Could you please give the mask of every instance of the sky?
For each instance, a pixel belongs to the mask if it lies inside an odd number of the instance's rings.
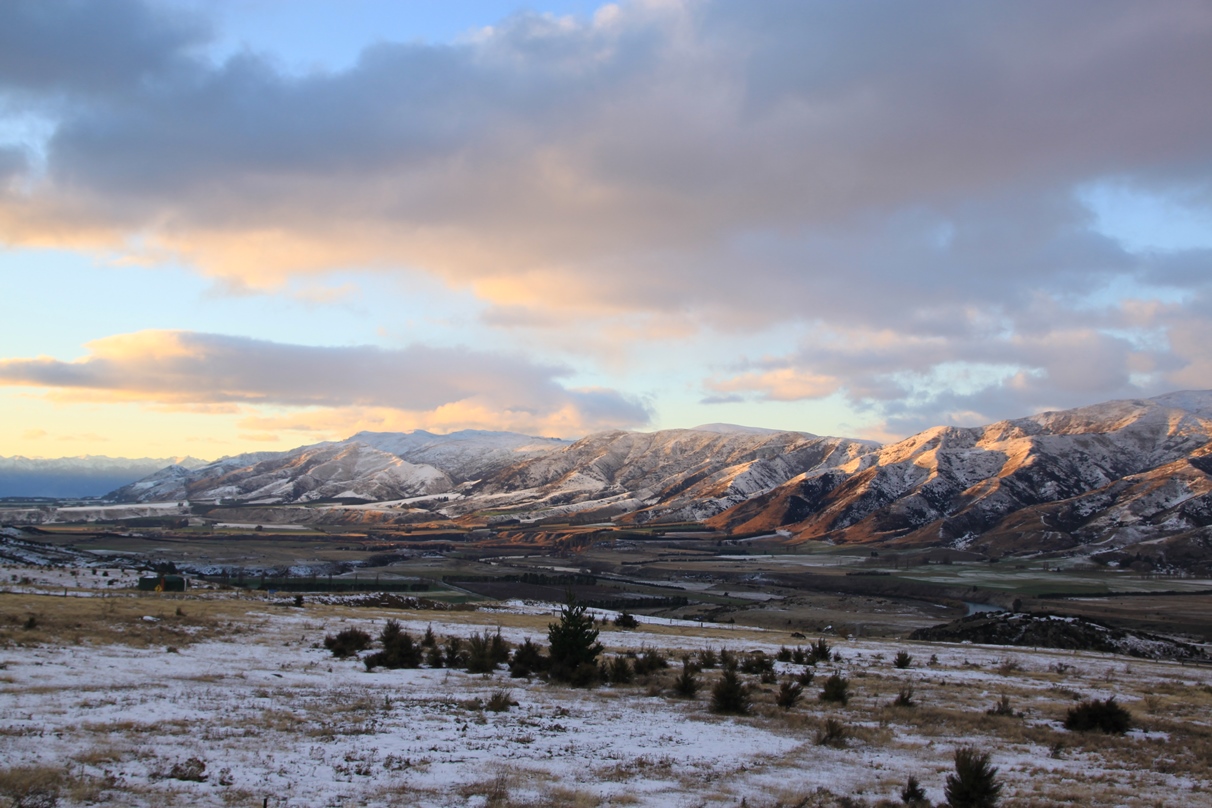
[[[722,422],[888,441],[940,424],[967,426],[1116,399],[1212,386],[1212,6],[1202,0],[1022,0],[1018,2],[826,0],[491,0],[439,3],[411,0],[7,0],[0,12],[0,456],[217,456],[290,447],[372,431],[496,429],[570,438],[608,429],[656,430]]]

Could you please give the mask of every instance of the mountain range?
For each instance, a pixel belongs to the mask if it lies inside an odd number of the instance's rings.
[[[220,505],[267,506],[257,519],[271,522],[277,506],[293,521],[441,522],[506,529],[534,522],[607,522],[632,526],[698,522],[735,536],[771,535],[790,543],[816,540],[979,551],[988,555],[1077,549],[1126,565],[1144,558],[1186,568],[1212,558],[1212,391],[1191,391],[1034,415],[976,427],[936,427],[887,446],[862,440],[718,424],[648,433],[611,431],[572,441],[487,431],[370,433],[282,452],[251,453],[201,465],[174,464],[111,492],[106,499],[130,503],[182,500]]]

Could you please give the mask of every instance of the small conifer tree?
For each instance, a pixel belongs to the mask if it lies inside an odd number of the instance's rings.
[[[776,698],[777,705],[785,710],[789,710],[795,706],[802,698],[803,690],[803,685],[794,681],[785,681],[782,684]]]
[[[550,646],[551,673],[554,678],[565,681],[571,681],[578,670],[587,665],[593,667],[596,680],[596,658],[604,649],[597,641],[599,631],[594,625],[592,616],[586,614],[586,606],[577,602],[575,597],[570,591],[567,601],[561,611],[560,620],[556,623],[549,624],[548,638]],[[577,673],[577,679],[583,679],[585,675]]]
[[[918,806],[928,806],[925,793],[916,777],[910,776],[905,787],[902,790],[900,796],[903,803],[911,808],[918,808]]]
[[[990,765],[990,754],[982,753],[972,747],[961,747],[955,751],[955,773],[947,777],[945,788],[946,805],[950,808],[992,808],[997,804],[1002,787],[996,777],[998,769]]]
[[[743,715],[749,712],[751,701],[748,687],[741,680],[734,667],[729,667],[713,688],[712,692],[711,709],[718,713]]]
[[[529,676],[533,673],[537,673],[547,669],[549,660],[542,652],[539,646],[528,637],[513,653],[510,663],[510,675],[514,678],[519,678]]]
[[[618,685],[631,683],[634,678],[634,672],[632,667],[628,660],[625,656],[616,656],[611,659],[607,666],[606,677],[610,683]]]
[[[908,652],[901,650],[896,655],[894,659],[894,666],[899,669],[905,669],[909,668],[912,662],[912,657]]]
[[[819,698],[824,702],[846,705],[850,699],[849,686],[849,681],[836,670],[825,682]]]
[[[697,668],[690,662],[689,658],[684,657],[682,661],[682,671],[674,681],[674,689],[678,696],[689,699],[694,699],[700,688],[700,683],[697,677]]]

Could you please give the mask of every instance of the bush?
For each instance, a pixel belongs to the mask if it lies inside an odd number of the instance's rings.
[[[719,653],[719,661],[721,666],[727,669],[736,669],[738,662],[736,655],[727,648],[723,648]]]
[[[441,650],[436,643],[425,650],[425,664],[432,668],[440,668],[444,666],[444,656]],[[421,646],[424,647],[423,641]]]
[[[700,652],[698,666],[703,670],[714,669],[720,663],[717,654],[713,649],[707,648]]]
[[[448,637],[445,644],[445,663],[446,667],[455,668],[462,668],[466,666],[466,660],[467,656],[463,646],[462,639],[458,637]]]
[[[896,655],[894,659],[894,666],[898,669],[905,669],[909,668],[912,662],[912,657],[908,652],[901,650]]]
[[[420,644],[427,649],[436,648],[438,644],[436,637],[432,629],[432,625],[428,625]]]
[[[781,662],[792,662],[793,654],[792,650],[782,645],[776,655],[776,659]]]
[[[924,808],[929,808],[929,804],[926,800],[926,795],[919,782],[915,777],[910,776],[905,787],[901,791],[900,795],[902,803],[913,808],[920,806]]]
[[[499,629],[494,636],[485,631],[481,634],[473,634],[468,640],[468,644],[464,659],[466,670],[470,673],[489,673],[495,670],[497,666],[509,660],[509,644],[502,638]]]
[[[612,621],[615,627],[623,629],[633,629],[638,627],[639,623],[633,615],[624,610]]]
[[[537,673],[546,670],[550,659],[543,655],[540,647],[528,638],[514,651],[509,667],[511,677],[518,678],[529,676],[533,673]]]
[[[641,676],[650,674],[660,670],[668,668],[668,658],[660,652],[651,648],[647,648],[636,660],[634,666],[635,674]]]
[[[599,683],[600,679],[598,666],[591,662],[585,662],[580,665],[571,671],[567,678],[568,683],[575,687],[590,687]]]
[[[371,646],[372,639],[368,633],[358,628],[347,628],[334,635],[325,636],[324,643],[325,647],[332,652],[333,656],[339,658],[345,658],[356,655],[357,653]]]
[[[711,709],[715,713],[744,715],[749,712],[751,701],[748,687],[742,681],[734,668],[728,668],[712,690]]]
[[[773,671],[775,661],[759,650],[744,656],[741,661],[739,667],[742,673],[751,674],[760,674],[764,672]]]
[[[801,647],[796,647],[792,652],[791,661],[796,664],[806,664],[807,656],[805,650]]]
[[[946,805],[950,808],[991,808],[997,804],[1002,787],[996,778],[997,768],[990,766],[990,754],[981,752],[972,747],[961,747],[955,751],[955,773],[947,777],[945,788]]]
[[[1064,724],[1065,728],[1072,731],[1084,732],[1097,730],[1110,734],[1122,734],[1131,728],[1132,720],[1131,713],[1115,702],[1114,696],[1104,701],[1095,700],[1085,701],[1068,711]]]
[[[914,689],[911,685],[903,685],[900,689],[898,694],[893,702],[893,706],[905,708],[916,706],[913,701]]]
[[[850,698],[849,687],[849,681],[839,673],[835,671],[825,682],[819,697],[821,701],[829,703],[839,703],[846,706]]]
[[[831,649],[825,638],[820,638],[817,642],[810,645],[808,651],[807,664],[815,665],[821,662],[828,662],[831,657]]]
[[[586,607],[576,601],[576,597],[569,593],[568,599],[561,612],[560,621],[549,625],[548,637],[550,645],[550,673],[556,679],[572,682],[574,678],[584,682],[586,675],[582,668],[592,668],[592,681],[597,682],[596,658],[604,650],[597,640],[599,632],[594,626],[592,617],[586,614]]]
[[[815,671],[811,668],[805,668],[796,678],[797,682],[805,687],[810,686],[814,680],[815,676]]]
[[[607,666],[606,677],[611,684],[627,684],[632,682],[634,678],[634,672],[631,665],[625,656],[616,656],[611,659]]]
[[[826,719],[815,735],[815,744],[840,748],[845,746],[849,733],[845,724],[837,719],[831,717]]]
[[[791,681],[783,682],[776,697],[776,704],[785,710],[789,710],[795,706],[799,702],[802,697],[804,687],[797,682]]]
[[[698,668],[690,662],[689,658],[684,657],[682,663],[682,671],[674,681],[674,691],[680,697],[690,699],[695,698],[701,686],[697,676]]]
[[[1002,694],[999,700],[994,707],[986,711],[987,715],[1010,717],[1014,717],[1015,713],[1011,705],[1010,699],[1008,695]]]
[[[516,703],[512,701],[510,690],[502,689],[495,690],[485,704],[485,709],[489,711],[498,712],[506,712]]]
[[[368,656],[363,660],[368,671],[380,666],[390,669],[417,668],[421,665],[423,653],[422,649],[402,627],[398,621],[392,619],[387,621],[380,637],[384,649]]]

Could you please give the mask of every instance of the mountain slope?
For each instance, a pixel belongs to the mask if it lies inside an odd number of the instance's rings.
[[[606,506],[603,516],[626,514],[625,522],[699,520],[773,487],[803,471],[847,463],[876,447],[874,443],[836,438],[822,438],[804,433],[708,429],[704,430],[668,430],[651,433],[609,432],[591,435],[559,451],[547,453],[489,475],[466,492],[470,499],[450,509],[467,511],[474,507],[511,508],[539,513],[554,509],[585,510],[587,506]]]
[[[1187,392],[1145,400],[1119,401],[1062,412],[1050,412],[975,428],[937,427],[871,453],[837,469],[802,475],[764,494],[751,498],[710,521],[714,526],[734,531],[782,530],[797,540],[818,539],[857,542],[893,540],[903,544],[964,546],[983,536],[982,544],[1009,550],[1008,536],[1030,534],[1036,546],[1069,546],[1099,541],[1122,526],[1152,498],[1173,508],[1195,498],[1188,510],[1199,508],[1208,486],[1206,458],[1212,438],[1212,394]],[[1184,523],[1154,520],[1141,536],[1155,537],[1168,530],[1202,528],[1201,516],[1188,514]],[[1049,528],[1045,513],[1060,512],[1056,503],[1069,503],[1064,529]]]

